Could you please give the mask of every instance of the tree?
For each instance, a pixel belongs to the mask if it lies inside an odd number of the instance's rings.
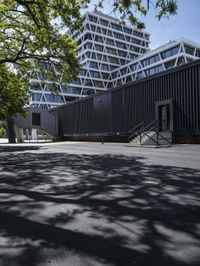
[[[5,138],[6,136],[6,131],[4,127],[0,127],[0,138]]]
[[[28,82],[30,71],[33,68],[41,72],[45,72],[45,77],[48,74],[53,83],[58,77],[55,71],[46,71],[43,67],[44,63],[54,65],[56,70],[69,81],[73,80],[78,73],[79,67],[78,61],[76,57],[76,42],[70,38],[69,34],[65,33],[67,29],[79,29],[81,24],[80,8],[84,6],[87,0],[80,1],[60,0],[51,0],[47,1],[43,0],[0,0],[0,69],[1,73],[0,82],[1,89],[0,96],[0,117],[10,117],[16,113],[22,111],[22,108],[27,99],[27,95],[23,81]],[[14,135],[11,140],[14,141]],[[13,73],[18,73],[17,75]]]
[[[19,74],[16,74],[7,69],[5,65],[0,65],[0,120],[5,119],[7,119],[8,124],[7,126],[9,130],[8,131],[9,142],[15,142],[15,138],[12,131],[13,123],[13,121],[12,116],[16,114],[17,113],[24,113],[23,108],[28,102],[28,93],[26,89],[26,85]]]
[[[80,1],[59,0],[55,1],[51,0],[47,1],[43,0],[0,0],[0,64],[4,64],[6,63],[12,65],[18,70],[23,72],[31,67],[31,65],[34,61],[34,67],[39,68],[42,72],[43,68],[41,62],[51,63],[59,69],[60,73],[64,73],[67,80],[72,80],[77,74],[79,65],[75,54],[76,50],[76,42],[72,40],[68,34],[66,34],[66,27],[76,29],[80,27],[81,16],[79,11],[83,3]]]
[[[168,16],[173,15],[177,14],[177,10],[178,8],[177,4],[177,0],[114,0],[110,3],[113,7],[112,12],[117,13],[115,12],[119,13],[120,18],[122,23],[124,23],[126,19],[127,20],[128,20],[139,29],[143,29],[145,28],[145,24],[137,17],[137,14],[142,15],[146,16],[151,7],[155,9],[157,12],[155,18],[159,20],[164,17],[170,18]],[[96,9],[105,7],[104,6],[106,2],[107,4],[107,0],[99,0],[98,4],[96,5]]]
[[[1,102],[1,107],[0,116],[10,116],[19,111],[27,98],[24,84],[22,85],[22,80],[27,83],[30,73],[30,69],[36,69],[36,71],[42,72],[53,82],[57,80],[59,74],[64,76],[69,83],[75,79],[79,71],[80,66],[76,57],[76,51],[77,45],[76,41],[72,40],[69,34],[67,33],[69,29],[74,30],[81,28],[81,18],[80,9],[86,7],[90,0],[0,0],[0,70],[2,74],[1,83],[1,87],[9,86],[1,92],[2,99],[6,97],[5,92],[9,95],[6,102]],[[135,16],[135,11],[145,15],[149,11],[150,0],[143,1],[141,0],[113,0],[113,12],[118,11],[121,15],[122,23],[126,17],[135,25],[139,28],[143,28],[144,24]],[[176,0],[152,0],[151,2],[158,11],[157,18],[159,19],[164,16],[175,14],[177,9]],[[47,65],[53,65],[54,67],[47,71],[43,67],[44,63]],[[13,87],[9,81],[13,78],[18,85]],[[100,0],[96,7],[102,7],[105,0]],[[12,103],[15,96],[16,104]],[[20,75],[19,84],[16,82]],[[146,1],[146,7],[142,4]]]
[[[66,34],[66,29],[78,29],[81,25],[81,17],[80,12],[81,8],[86,7],[90,0],[15,0],[0,0],[0,64],[7,63],[13,64],[17,67],[26,69],[30,67],[30,59],[34,60],[37,67],[40,67],[40,62],[43,61],[57,65],[60,71],[64,73],[67,79],[71,80],[76,76],[79,65],[75,55],[76,49],[76,42],[72,40],[68,34]],[[131,23],[141,28],[145,25],[136,18],[135,11],[146,15],[150,7],[150,3],[158,10],[157,17],[159,19],[164,16],[176,14],[177,8],[176,0],[158,0],[152,1],[148,0],[144,1],[140,0],[113,0],[113,12],[118,11],[121,15],[122,19],[128,18]],[[100,0],[96,7],[102,7],[106,0]],[[146,6],[142,3],[146,2]]]

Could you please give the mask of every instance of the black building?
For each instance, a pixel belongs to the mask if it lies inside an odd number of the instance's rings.
[[[79,140],[101,140],[103,135],[104,141],[128,141],[128,132],[143,123],[143,128],[147,127],[155,122],[158,125],[157,130],[161,132],[168,131],[173,132],[173,141],[176,143],[200,143],[200,60],[175,68],[169,70],[156,75],[133,82],[124,85],[65,105],[54,109],[53,112],[56,113],[58,120],[58,134],[60,138]]]

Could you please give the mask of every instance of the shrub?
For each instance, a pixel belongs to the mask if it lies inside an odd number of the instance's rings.
[[[0,127],[0,138],[5,138],[6,136],[6,131],[4,127]]]

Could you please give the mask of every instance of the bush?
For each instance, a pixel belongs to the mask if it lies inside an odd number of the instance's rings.
[[[5,138],[6,136],[6,131],[4,127],[0,127],[0,138]]]

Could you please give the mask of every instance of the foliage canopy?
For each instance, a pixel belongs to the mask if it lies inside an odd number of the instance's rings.
[[[28,99],[28,95],[25,82],[22,80],[20,76],[13,73],[9,70],[4,65],[0,65],[0,120],[16,114],[17,113],[23,113],[22,107],[23,108],[27,103]]]
[[[156,12],[155,18],[159,20],[164,17],[170,18],[168,17],[171,15],[175,15],[177,12],[178,7],[177,4],[177,0],[114,0],[111,2],[112,8],[113,6],[112,12],[118,12],[122,23],[126,20],[128,20],[129,21],[139,29],[143,29],[145,28],[145,24],[141,21],[138,15],[147,15],[147,14],[150,9],[151,8],[155,8]],[[96,9],[101,8],[105,7],[103,6],[109,1],[105,0],[99,0],[98,4],[96,5]]]

